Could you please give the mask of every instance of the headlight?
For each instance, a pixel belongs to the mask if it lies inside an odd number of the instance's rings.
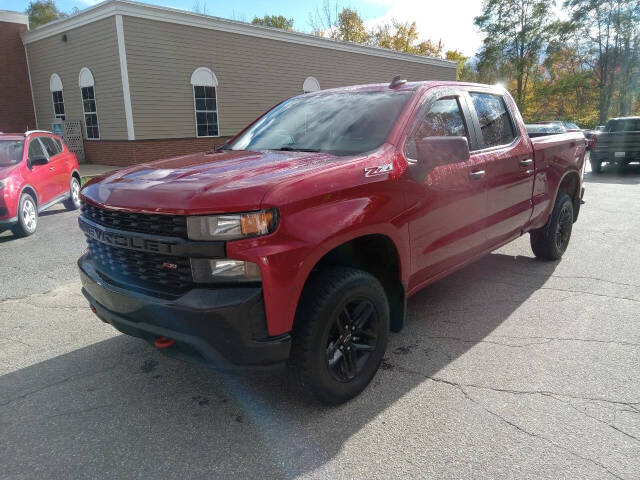
[[[257,282],[261,281],[261,276],[259,267],[256,263],[227,259],[211,259],[191,258],[191,264],[192,274],[194,282],[199,283],[223,283],[246,282]]]
[[[277,210],[272,209],[262,211],[238,214],[229,214],[210,216],[195,216],[187,217],[187,230],[188,238],[192,240],[229,240],[238,239],[255,236],[265,235],[274,231],[277,225],[278,219]]]
[[[6,186],[8,186],[9,181],[8,177],[7,179],[0,179],[0,189],[1,189]]]

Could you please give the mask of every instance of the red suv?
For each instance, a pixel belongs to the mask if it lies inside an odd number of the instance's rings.
[[[39,213],[61,201],[70,211],[80,208],[80,177],[77,158],[67,147],[59,136],[43,131],[29,131],[23,134],[12,134],[0,133],[0,231],[11,228],[16,236],[28,236],[35,232]]]

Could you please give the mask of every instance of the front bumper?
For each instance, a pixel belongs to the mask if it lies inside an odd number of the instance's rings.
[[[163,299],[124,289],[109,283],[95,269],[90,259],[85,255],[78,260],[83,293],[100,318],[123,333],[144,339],[152,343],[159,337],[167,337],[175,340],[175,345],[162,350],[172,356],[180,357],[193,362],[225,369],[277,365],[287,360],[290,352],[291,338],[288,334],[272,337],[266,337],[265,313],[261,287],[196,288],[175,299]]]

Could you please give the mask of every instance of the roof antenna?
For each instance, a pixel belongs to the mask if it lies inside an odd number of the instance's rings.
[[[389,83],[389,88],[395,88],[405,84],[408,81],[405,79],[403,79],[401,75],[396,75],[392,80],[390,84]]]

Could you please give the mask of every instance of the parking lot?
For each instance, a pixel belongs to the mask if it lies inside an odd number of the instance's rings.
[[[585,175],[586,202],[574,227],[570,246],[561,263],[545,263],[532,258],[528,235],[424,290],[409,300],[409,317],[404,331],[391,336],[386,359],[370,387],[358,398],[340,407],[327,408],[306,404],[288,377],[280,372],[231,375],[201,369],[166,357],[142,341],[122,335],[92,315],[80,289],[74,262],[86,247],[74,213],[56,207],[42,216],[36,235],[16,240],[8,231],[0,235],[0,478],[276,478],[640,478],[640,216],[640,167],[621,174],[610,171]]]

